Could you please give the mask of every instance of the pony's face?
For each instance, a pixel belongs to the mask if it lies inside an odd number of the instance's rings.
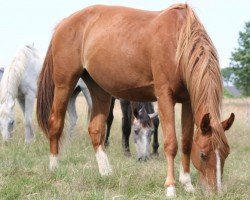
[[[209,192],[214,191],[221,192],[221,187],[223,171],[225,160],[230,152],[229,146],[227,145],[222,149],[214,146],[212,142],[213,138],[213,129],[210,124],[210,119],[209,114],[205,114],[201,122],[200,126],[196,131],[192,147],[191,156],[192,161],[195,167],[199,170],[200,174],[200,181],[206,192],[211,193]],[[234,120],[234,114],[232,113],[228,119],[221,123],[223,129],[220,134],[225,134],[224,131],[228,130],[231,126]]]
[[[135,118],[133,122],[132,127],[135,145],[137,153],[137,157],[138,161],[145,161],[149,159],[150,157],[150,147],[151,137],[153,133],[154,130],[152,122],[152,118],[157,116],[157,114],[147,114],[147,113],[144,107],[138,111],[136,110],[134,110],[134,114]]]
[[[7,140],[11,139],[13,130],[14,128],[14,111],[13,109],[14,105],[14,101],[12,102],[5,103],[0,105],[0,130],[4,141],[9,141]]]

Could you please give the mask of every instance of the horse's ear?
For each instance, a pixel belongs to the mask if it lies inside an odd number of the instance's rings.
[[[134,115],[137,120],[139,117],[139,113],[136,107],[133,112]]]
[[[9,98],[7,103],[8,107],[12,109],[13,108],[15,104],[15,100],[14,100],[11,98]]]
[[[224,131],[229,130],[232,125],[234,121],[235,117],[234,113],[231,113],[230,117],[226,120],[221,123],[224,130]]]
[[[156,111],[155,113],[149,114],[147,115],[151,118],[149,119],[152,119],[158,116],[158,113]]]
[[[200,128],[202,132],[202,134],[206,135],[211,133],[210,117],[210,113],[206,113],[203,117],[201,121]]]

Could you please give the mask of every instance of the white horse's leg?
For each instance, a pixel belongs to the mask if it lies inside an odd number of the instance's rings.
[[[25,101],[24,97],[18,97],[17,99],[22,111],[24,116],[25,116]]]
[[[92,109],[92,101],[90,93],[86,85],[83,80],[80,79],[78,82],[79,87],[80,87],[83,94],[85,98],[88,105],[88,116],[90,116]]]
[[[79,92],[77,93],[72,95],[70,99],[69,100],[68,106],[67,109],[69,117],[69,127],[67,131],[69,136],[71,137],[73,134],[74,129],[76,125],[77,119],[78,118],[76,110],[76,104],[75,106],[76,99],[79,93]]]
[[[35,95],[33,94],[29,94],[29,93],[25,95],[25,143],[31,143],[35,138],[35,136],[33,132],[32,123],[32,116],[34,104],[35,99]]]

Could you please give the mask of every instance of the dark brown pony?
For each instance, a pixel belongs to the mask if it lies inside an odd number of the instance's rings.
[[[227,120],[221,123],[220,111],[222,95],[222,84],[217,53],[208,35],[192,9],[186,4],[178,4],[159,12],[144,11],[123,7],[105,6],[99,5],[86,8],[64,19],[56,28],[49,47],[39,82],[37,109],[37,116],[39,124],[50,140],[50,168],[54,169],[57,165],[57,160],[59,141],[63,130],[65,114],[68,101],[76,83],[80,77],[84,80],[89,89],[93,103],[93,109],[88,129],[96,155],[100,173],[105,176],[111,172],[107,156],[104,150],[105,124],[109,110],[111,95],[134,101],[158,101],[159,115],[162,123],[164,149],[167,160],[167,176],[165,184],[167,196],[175,196],[174,159],[177,152],[177,145],[174,118],[174,107],[177,102],[182,103],[182,167],[179,179],[187,191],[194,192],[190,176],[190,157],[200,173],[202,182],[206,185],[206,188],[220,191],[224,162],[229,153],[229,145],[224,131],[229,129],[234,120],[234,114]],[[197,127],[193,143],[194,123]]]

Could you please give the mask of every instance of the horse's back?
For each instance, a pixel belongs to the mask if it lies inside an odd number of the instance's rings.
[[[27,64],[26,68],[22,76],[21,82],[19,88],[19,95],[31,94],[32,92],[32,95],[36,95],[37,87],[37,81],[42,68],[43,60],[43,58],[40,52],[36,49],[28,46],[28,48],[30,52],[28,57],[27,55],[28,62],[26,62]]]
[[[132,96],[138,96],[137,93],[142,91],[146,95],[141,98],[150,101],[156,100],[154,93],[154,87],[152,70],[151,65],[152,59],[162,59],[166,60],[168,56],[168,52],[160,54],[166,56],[162,58],[158,56],[161,50],[177,41],[176,29],[178,21],[176,19],[180,15],[176,9],[159,12],[139,10],[125,7],[96,5],[89,7],[77,12],[69,17],[63,20],[56,30],[53,45],[57,46],[52,49],[63,52],[70,51],[72,56],[70,62],[77,66],[81,65],[86,68],[92,78],[107,91],[115,96],[127,99]],[[141,101],[137,97],[130,100]],[[169,59],[174,60],[173,53]],[[65,63],[65,59],[62,59],[61,63]]]

